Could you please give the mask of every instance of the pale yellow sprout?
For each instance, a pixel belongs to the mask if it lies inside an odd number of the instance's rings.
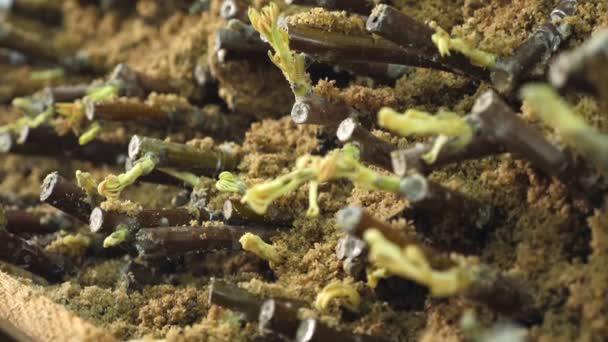
[[[86,130],[86,131],[79,136],[79,145],[85,145],[92,141],[93,140],[100,134],[102,130],[102,125],[98,122],[93,122]]]
[[[46,122],[51,119],[54,114],[53,108],[48,108],[48,109],[37,115],[33,117],[26,116],[22,117],[15,121],[9,124],[0,127],[0,133],[9,132],[19,134],[25,127],[31,128],[35,128]]]
[[[119,226],[119,228],[111,234],[104,239],[103,243],[103,247],[106,248],[114,247],[122,243],[127,239],[129,235],[129,231],[127,228]]]
[[[243,194],[245,194],[248,185],[231,172],[225,171],[220,173],[218,178],[219,178],[215,185],[216,189],[223,192],[233,192]]]
[[[403,115],[390,108],[386,107],[380,110],[378,114],[378,119],[379,125],[403,136],[417,135],[421,136],[434,135],[438,135],[432,150],[422,157],[429,163],[433,163],[443,147],[448,144],[455,149],[461,149],[470,143],[474,135],[474,131],[470,124],[468,124],[464,118],[453,112],[442,111],[434,115],[426,112],[415,110],[407,110]]]
[[[98,184],[90,173],[77,170],[76,173],[76,178],[78,186],[85,191],[86,194],[91,205],[96,205],[99,199],[99,195],[97,189]]]
[[[253,8],[249,8],[248,15],[253,26],[271,46],[275,52],[273,55],[269,50],[269,58],[281,71],[290,84],[296,97],[306,96],[312,92],[312,87],[310,78],[305,69],[305,58],[303,54],[291,51],[289,47],[289,38],[287,33],[283,28],[279,27],[279,8],[276,3],[273,2],[262,8],[261,12]]]
[[[296,189],[304,183],[314,179],[314,173],[310,170],[303,169],[305,170],[297,170],[268,182],[256,185],[247,190],[242,199],[242,203],[247,203],[254,211],[260,214],[264,214],[272,202],[278,198],[283,196]]]
[[[382,268],[381,268],[373,270],[369,269],[367,271],[367,283],[370,288],[375,289],[381,279],[385,279],[391,276],[390,275],[390,274],[386,269]]]
[[[248,251],[254,254],[263,259],[275,264],[280,262],[281,258],[279,254],[274,246],[265,242],[257,235],[250,233],[245,233],[239,240],[243,250]]]
[[[315,308],[320,311],[324,311],[335,298],[339,298],[341,297],[346,298],[346,307],[354,311],[358,311],[361,301],[360,295],[353,286],[336,280],[328,285],[319,292],[314,303]]]
[[[327,156],[323,157],[306,155],[297,159],[295,170],[287,174],[265,183],[258,184],[248,189],[241,201],[248,204],[253,210],[260,214],[264,214],[271,203],[278,198],[296,189],[306,182],[312,182],[323,183],[331,180],[344,179],[376,189],[399,193],[400,178],[393,176],[384,176],[361,164],[356,157],[359,153],[354,151],[352,145],[347,145],[344,149],[330,152]],[[316,208],[317,186],[313,184],[309,189],[309,202],[311,206],[310,213],[314,215]]]
[[[65,74],[65,72],[63,68],[53,68],[51,69],[42,70],[38,71],[34,71],[30,73],[30,80],[35,81],[46,81],[59,80],[64,78]]]
[[[432,41],[437,47],[441,56],[447,56],[451,55],[451,50],[453,50],[461,53],[468,58],[472,64],[482,67],[491,68],[495,66],[497,57],[494,54],[486,52],[471,46],[462,39],[458,38],[451,38],[448,32],[443,29],[435,22],[431,22],[430,26],[437,32],[432,35]]]
[[[177,171],[172,169],[164,168],[160,168],[159,170],[171,176],[172,177],[182,181],[183,182],[195,188],[199,186],[201,182],[201,180],[199,177],[192,173],[184,171]]]
[[[317,181],[310,181],[309,186],[309,207],[307,211],[307,216],[310,217],[316,217],[319,215],[320,211],[318,204],[317,197],[318,199],[318,185],[319,185]]]
[[[105,197],[109,200],[118,200],[121,192],[128,186],[132,184],[140,177],[152,171],[156,164],[156,160],[151,156],[147,155],[136,161],[132,168],[126,172],[117,176],[112,174],[108,175],[98,186],[98,190],[99,194]]]
[[[438,297],[443,297],[455,295],[461,293],[467,289],[477,277],[478,269],[475,265],[470,265],[462,260],[450,269],[438,271],[433,269],[420,248],[414,245],[409,245],[402,249],[397,245],[388,240],[376,229],[368,229],[364,235],[364,240],[369,244],[369,257],[375,266],[384,269],[391,274],[405,278],[426,286],[430,289],[432,295]]]
[[[587,123],[581,116],[577,114],[569,104],[559,96],[555,90],[549,86],[544,84],[531,84],[523,87],[521,93],[523,98],[533,109],[540,119],[557,131],[563,139],[565,143],[569,145],[599,167],[604,173],[608,173],[608,135],[603,134]]]

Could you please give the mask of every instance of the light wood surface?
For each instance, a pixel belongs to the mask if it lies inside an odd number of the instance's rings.
[[[116,341],[113,337],[102,330],[76,316],[64,307],[39,294],[35,287],[23,283],[0,270],[0,323],[4,320],[4,329],[13,329],[12,333],[21,333],[22,338],[30,337],[32,341],[90,341],[111,342]]]

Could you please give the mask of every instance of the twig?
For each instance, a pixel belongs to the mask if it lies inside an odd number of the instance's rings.
[[[329,32],[310,27],[288,24],[287,29],[291,49],[311,55],[316,60],[333,64],[345,62],[371,62],[404,65],[451,71],[450,69],[435,61],[428,59],[417,50],[401,47],[382,38],[376,38],[372,36],[356,36],[344,34],[337,32]]]
[[[121,144],[111,143],[107,143],[95,140],[84,146],[79,145],[78,138],[72,134],[68,134],[60,137],[52,127],[44,126],[40,126],[36,128],[26,128],[21,134],[20,140],[26,141],[20,144],[16,143],[9,132],[0,133],[0,153],[8,153],[52,157],[64,157],[104,164],[118,164],[125,155],[124,153],[125,147]]]
[[[9,232],[17,235],[26,234],[46,234],[56,232],[70,226],[69,221],[58,215],[30,212],[23,210],[15,209],[17,210],[7,210],[5,211],[7,221],[6,228]]]
[[[332,341],[355,342],[385,342],[389,340],[378,336],[364,335],[352,333],[353,332],[340,331],[333,329],[316,319],[306,319],[301,322],[296,332],[295,341],[298,342],[328,342]]]
[[[216,148],[205,150],[182,144],[164,142],[160,140],[151,138],[134,135],[129,144],[129,157],[135,160],[139,159],[148,154],[153,155],[157,160],[156,167],[168,167],[178,169],[181,171],[199,172],[207,175],[216,175],[223,171],[235,170],[240,161],[237,155],[232,151],[228,149]]]
[[[362,127],[360,123],[355,118],[347,118],[339,124],[336,134],[339,140],[344,143],[349,142],[354,142],[358,145],[360,152],[360,157],[362,161],[375,165],[387,170],[390,170],[392,165],[391,158],[391,152],[396,148],[392,145],[384,141],[370,133],[369,131]]]
[[[257,296],[237,286],[212,278],[211,284],[209,290],[209,303],[212,304],[221,306],[242,314],[244,320],[249,322],[257,320],[260,315],[260,311],[263,300]]]
[[[262,236],[265,240],[277,233],[276,231],[251,227],[224,225],[223,226],[191,227],[171,227],[140,229],[136,234],[135,245],[141,256],[148,258],[153,257],[180,255],[190,252],[196,251],[201,252],[220,249],[237,250],[241,249],[239,241],[240,237],[249,232]]]
[[[544,71],[546,64],[552,55],[558,48],[571,34],[571,27],[564,19],[575,14],[578,0],[562,0],[551,13],[549,21],[537,28],[522,45],[517,48],[512,56],[499,59],[492,71],[491,76],[492,82],[494,86],[500,93],[507,94],[513,92],[530,71],[537,70],[542,75]]]
[[[489,80],[489,71],[481,67],[472,64],[468,58],[459,53],[454,53],[447,56],[442,56],[432,40],[435,30],[426,24],[422,23],[391,6],[383,4],[375,6],[367,21],[366,27],[369,32],[377,34],[388,40],[393,42],[404,48],[411,49],[418,52],[418,54],[426,59],[434,61],[443,65],[451,71],[457,74],[464,75],[477,80]]]
[[[206,221],[210,218],[206,211],[200,212],[185,208],[161,209],[144,209],[131,216],[127,214],[113,211],[106,211],[96,206],[90,214],[89,225],[91,232],[96,233],[110,233],[120,226],[128,227],[128,230],[135,231],[141,228],[147,228],[169,226],[181,226],[190,224],[191,221]]]
[[[566,88],[570,88],[574,90],[581,90],[599,95],[605,102],[608,98],[608,73],[604,67],[608,62],[608,29],[603,29],[598,32],[591,38],[580,46],[568,52],[561,53],[550,66],[549,77],[552,85],[560,89]]]
[[[41,187],[40,200],[74,217],[83,222],[88,222],[92,209],[88,202],[86,193],[76,185],[68,181],[56,172],[52,172],[46,176]]]

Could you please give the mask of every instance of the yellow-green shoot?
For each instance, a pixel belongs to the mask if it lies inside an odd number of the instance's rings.
[[[565,100],[561,98],[555,90],[546,84],[531,84],[523,87],[521,93],[525,102],[530,105],[538,117],[544,122],[556,130],[562,138],[564,142],[598,167],[604,174],[608,174],[608,135],[600,133],[598,130],[591,126],[578,114],[574,110]]]
[[[291,51],[289,47],[289,38],[285,29],[279,26],[280,9],[276,3],[272,2],[258,11],[253,8],[249,8],[248,15],[252,25],[271,46],[275,52],[273,54],[269,51],[269,57],[274,64],[281,70],[288,81],[296,98],[308,95],[312,92],[312,87],[310,78],[306,71],[305,62],[305,58],[303,54]]]

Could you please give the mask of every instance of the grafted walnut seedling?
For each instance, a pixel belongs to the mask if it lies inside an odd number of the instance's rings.
[[[117,201],[122,191],[127,187],[135,182],[139,177],[152,171],[155,167],[157,163],[157,159],[151,154],[147,154],[142,158],[135,162],[135,163],[131,169],[117,176],[110,174],[98,185],[98,193],[111,201]]]
[[[289,38],[286,31],[278,25],[280,17],[279,8],[275,3],[272,2],[263,8],[260,12],[252,8],[249,9],[248,14],[253,27],[257,30],[272,47],[276,52],[273,54],[269,52],[269,56],[272,62],[281,70],[291,86],[296,98],[308,95],[312,92],[312,87],[309,75],[306,73],[305,58],[303,54],[291,51],[289,45]]]
[[[495,66],[497,57],[493,54],[481,50],[473,47],[460,38],[452,38],[447,32],[434,22],[430,22],[430,26],[437,32],[432,36],[432,40],[442,57],[449,56],[451,55],[451,50],[456,51],[469,58],[473,65],[491,69]]]
[[[470,124],[468,124],[464,118],[452,112],[440,112],[435,115],[420,111],[414,110],[408,110],[402,115],[389,108],[382,108],[378,114],[378,121],[379,125],[388,129],[396,132],[403,136],[416,135],[440,135],[435,141],[433,147],[429,152],[422,156],[425,161],[430,164],[434,163],[442,148],[449,143],[458,151],[470,143],[473,137],[474,131]]]
[[[274,180],[254,186],[248,189],[241,202],[246,203],[259,214],[265,213],[271,203],[278,198],[296,189],[306,182],[314,182],[323,183],[331,180],[344,179],[376,189],[399,193],[399,178],[394,176],[387,176],[379,174],[360,163],[358,156],[359,152],[357,148],[351,145],[346,145],[343,149],[330,152],[327,156],[321,157],[308,155],[298,158],[295,170]],[[308,212],[315,215],[316,196],[311,196],[309,207],[314,208]],[[315,186],[311,187],[314,195]]]
[[[548,85],[536,84],[526,85],[522,90],[522,96],[524,100],[531,105],[540,119],[555,129],[568,145],[583,155],[605,173],[608,173],[608,135],[602,134],[598,130],[591,126],[579,115],[574,111],[568,103],[564,100]]]
[[[428,287],[433,295],[439,297],[443,297],[452,296],[460,293],[467,289],[477,276],[479,272],[476,265],[471,264],[463,259],[458,259],[452,268],[440,271],[434,270],[430,264],[427,258],[419,247],[415,245],[408,245],[402,248],[386,239],[378,230],[370,229],[364,233],[364,240],[370,245],[369,258],[376,266],[393,274],[415,281]]]
[[[386,239],[379,230],[371,229],[364,232],[364,239],[369,245],[369,259],[378,269],[373,273],[377,277],[383,278],[391,274],[411,280],[428,287],[433,295],[437,297],[446,297],[460,295],[472,301],[483,304],[498,312],[529,321],[535,321],[538,313],[534,305],[534,299],[529,289],[517,279],[494,270],[488,266],[480,263],[475,259],[456,255],[452,255],[452,266],[439,270],[432,265],[428,255],[416,243],[401,247]]]

